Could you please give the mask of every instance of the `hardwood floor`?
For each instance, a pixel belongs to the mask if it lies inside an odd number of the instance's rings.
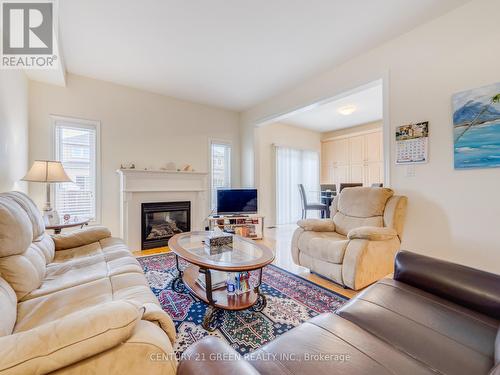
[[[296,226],[294,225],[285,225],[270,229],[266,227],[265,232],[264,239],[258,241],[270,247],[275,252],[276,257],[273,263],[274,264],[290,272],[298,275],[312,282],[346,297],[351,298],[360,292],[344,288],[338,284],[311,273],[305,268],[297,265],[293,262],[290,249],[292,236]],[[141,251],[133,251],[134,256],[143,256],[162,253],[171,251],[166,247],[152,249]]]

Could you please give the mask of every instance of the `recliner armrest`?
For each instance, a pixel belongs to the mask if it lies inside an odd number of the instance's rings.
[[[125,341],[130,337],[134,328],[142,313],[138,308],[129,302],[121,301],[114,301],[76,312],[51,322],[46,323],[28,330],[0,337],[0,373],[15,374],[48,373],[98,354],[116,346]]]
[[[156,323],[167,335],[171,343],[174,344],[176,337],[176,329],[174,324],[171,318],[162,308],[157,305],[153,303],[146,303],[143,305],[144,313],[142,319],[145,320]]]
[[[68,233],[64,233],[51,236],[55,244],[55,250],[64,250],[76,247],[84,246],[101,240],[106,238],[111,237],[111,233],[106,227],[100,226],[96,226],[87,228],[74,231]]]
[[[183,354],[177,370],[177,375],[192,374],[216,375],[227,374],[250,375],[257,375],[260,373],[238,353],[226,343],[218,338],[208,336],[190,346]]]
[[[335,223],[330,219],[308,219],[304,220],[298,220],[297,225],[307,231],[326,232],[335,232]]]
[[[396,255],[394,279],[425,291],[468,308],[500,320],[500,275],[495,274],[461,265],[421,255],[407,251],[401,251]]]
[[[347,237],[352,240],[353,239],[360,239],[372,241],[384,241],[399,237],[397,233],[394,229],[385,227],[381,227],[363,226],[365,227],[360,227],[353,229],[349,231]]]

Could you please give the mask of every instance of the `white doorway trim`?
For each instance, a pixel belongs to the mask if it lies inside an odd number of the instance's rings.
[[[282,121],[288,117],[304,112],[308,111],[317,107],[356,93],[373,87],[382,83],[383,95],[383,139],[384,173],[384,186],[390,186],[391,182],[391,158],[392,136],[390,117],[390,72],[387,70],[372,80],[368,81],[364,84],[358,85],[342,92],[328,97],[321,98],[311,103],[299,106],[261,119],[254,122],[254,127],[259,127]],[[258,171],[254,170],[255,174],[254,178],[258,176]],[[256,157],[254,147],[254,158]]]

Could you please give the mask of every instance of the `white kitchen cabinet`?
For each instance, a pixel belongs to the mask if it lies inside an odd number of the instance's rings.
[[[334,183],[338,185],[343,182],[357,183],[362,182],[365,186],[369,186],[374,183],[378,183],[383,182],[384,173],[383,168],[383,139],[381,130],[380,130],[329,140],[322,142],[321,179],[321,183],[328,184]]]

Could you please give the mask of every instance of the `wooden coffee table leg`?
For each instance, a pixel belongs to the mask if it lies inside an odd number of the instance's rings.
[[[218,324],[217,320],[217,316],[220,309],[217,308],[211,305],[210,304],[207,308],[205,315],[203,319],[202,326],[204,329],[210,332],[214,331],[216,329]]]
[[[251,308],[252,310],[256,312],[260,312],[265,308],[267,304],[267,300],[264,294],[261,293],[260,288],[262,281],[263,268],[262,267],[259,271],[259,275],[258,284],[254,287],[254,291],[258,296],[258,297],[255,303]]]
[[[217,314],[220,309],[219,309],[214,306],[215,302],[213,298],[212,287],[212,282],[211,273],[210,269],[201,269],[200,267],[200,272],[205,274],[205,278],[206,296],[209,305],[207,308],[202,324],[203,328],[210,332],[215,330],[217,327]]]
[[[175,292],[180,293],[184,292],[185,288],[184,284],[182,280],[182,271],[180,267],[179,260],[177,255],[175,255],[176,263],[176,268],[178,272],[177,277],[173,280],[172,284],[172,288]]]

